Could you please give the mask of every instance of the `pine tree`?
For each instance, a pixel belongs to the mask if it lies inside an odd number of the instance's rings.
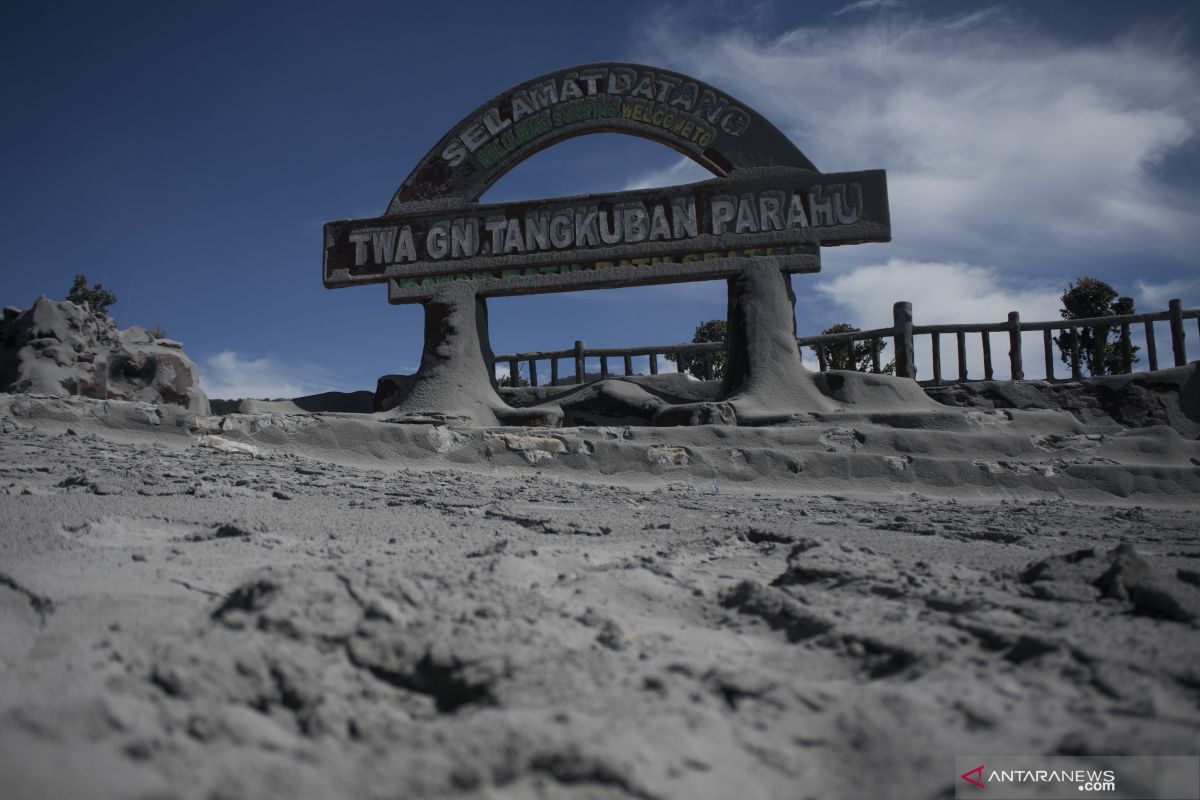
[[[102,284],[98,283],[93,286],[89,287],[86,276],[82,274],[76,274],[73,284],[66,298],[68,301],[78,304],[87,304],[94,313],[106,314],[108,309],[116,303],[117,299],[114,293],[104,288]]]

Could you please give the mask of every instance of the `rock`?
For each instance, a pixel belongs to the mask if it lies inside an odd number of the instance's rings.
[[[197,446],[213,449],[222,452],[231,454],[248,455],[258,458],[264,458],[262,451],[256,446],[246,443],[232,440],[216,435],[201,435],[197,440]]]
[[[925,388],[929,396],[945,405],[989,409],[1051,409],[1068,411],[1083,423],[1115,422],[1127,427],[1138,428],[1163,425],[1171,427],[1189,439],[1200,435],[1200,375],[1195,361],[1185,366],[1124,375],[1095,377],[1080,381],[1057,383],[1036,380],[1022,381],[982,381]]]
[[[721,593],[720,602],[725,608],[762,619],[773,629],[783,631],[790,642],[797,642],[829,631],[835,626],[831,619],[809,609],[779,588],[764,586],[750,580],[744,580],[734,587]]]
[[[731,404],[720,402],[701,402],[664,407],[656,413],[653,419],[653,425],[661,427],[711,425],[733,425],[737,423],[736,411]]]
[[[120,332],[111,318],[67,301],[58,302],[42,297],[29,310],[6,309],[0,327],[0,391],[178,405],[196,414],[209,414],[209,401],[200,387],[196,366],[182,351],[176,342],[160,345],[147,331],[135,326]]]
[[[663,445],[652,445],[647,449],[646,456],[648,463],[661,467],[686,466],[691,463],[691,455],[686,447]]]
[[[153,344],[154,338],[150,333],[139,326],[134,325],[119,334],[122,340],[129,344]]]
[[[1200,593],[1176,578],[1156,570],[1141,558],[1132,544],[1124,543],[1109,553],[1114,556],[1110,568],[1094,582],[1105,596],[1130,602],[1138,612],[1182,622],[1190,622],[1200,617]]]
[[[1191,622],[1200,618],[1200,592],[1176,577],[1156,569],[1143,559],[1132,544],[1124,543],[1102,554],[1094,549],[1085,549],[1046,558],[1029,565],[1020,575],[1021,582],[1030,584],[1034,595],[1042,599],[1084,602],[1103,598],[1127,604],[1135,612],[1182,622]]]

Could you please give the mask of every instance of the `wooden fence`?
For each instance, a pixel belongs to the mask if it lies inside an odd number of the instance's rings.
[[[852,349],[857,342],[867,343],[871,359],[869,371],[879,373],[885,340],[893,340],[896,376],[916,378],[914,340],[920,336],[930,336],[932,378],[921,382],[935,386],[981,379],[967,376],[967,335],[980,335],[982,354],[983,380],[993,380],[991,333],[1008,334],[1010,379],[1025,379],[1022,333],[1041,331],[1046,380],[1080,380],[1086,362],[1104,364],[1109,330],[1119,328],[1119,374],[1133,371],[1132,328],[1143,325],[1146,360],[1150,370],[1160,369],[1154,323],[1163,321],[1168,324],[1174,366],[1187,364],[1184,320],[1195,318],[1200,335],[1200,309],[1182,309],[1181,300],[1171,299],[1167,311],[1082,319],[1022,322],[1017,312],[1010,312],[1006,322],[968,324],[914,325],[911,302],[894,303],[892,327],[796,338],[798,346],[815,348],[821,372],[830,369],[822,346],[845,344]],[[550,385],[560,384],[559,360],[566,359],[573,361],[572,383],[611,377],[610,361],[617,360],[622,370],[617,375],[633,375],[632,358],[648,356],[650,375],[658,374],[658,356],[672,355],[678,364],[685,358],[698,360],[704,379],[713,378],[713,354],[725,351],[725,343],[693,343],[616,348],[588,348],[584,341],[576,341],[572,349],[496,355],[494,364],[507,363],[510,375],[519,376],[521,363],[527,365],[527,377],[531,386],[539,386],[538,361],[548,361]],[[956,347],[957,376],[948,379],[942,365],[942,336],[953,337]],[[1058,354],[1055,331],[1066,340],[1070,378],[1061,378],[1054,373]],[[1091,353],[1082,352],[1082,330],[1093,332]],[[599,358],[599,373],[587,374],[586,358]]]

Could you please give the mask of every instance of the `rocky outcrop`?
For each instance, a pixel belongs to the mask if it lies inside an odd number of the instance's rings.
[[[926,388],[926,392],[934,399],[946,405],[987,409],[1051,409],[1068,411],[1085,424],[1112,420],[1127,427],[1138,428],[1163,425],[1172,427],[1187,438],[1200,437],[1200,362],[1193,362],[1185,366],[1127,375],[1094,377],[1086,380],[1056,383],[1041,381],[984,381]]]
[[[30,309],[5,308],[0,326],[0,392],[112,399],[176,405],[198,414],[209,414],[209,402],[200,387],[196,365],[183,353],[181,343],[168,339],[157,339],[138,326],[120,331],[109,317],[68,301],[55,301],[42,297]]]

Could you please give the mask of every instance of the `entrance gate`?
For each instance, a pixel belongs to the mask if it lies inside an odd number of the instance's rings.
[[[487,297],[656,284],[726,278],[729,286],[729,355],[719,403],[680,408],[671,418],[686,422],[763,423],[829,407],[801,364],[795,341],[794,299],[788,274],[820,271],[820,246],[891,241],[885,172],[878,170],[823,174],[768,120],[716,88],[682,74],[633,64],[603,63],[575,67],[535,78],[504,92],[462,119],[421,161],[396,192],[382,217],[331,222],[325,225],[323,279],[328,288],[386,282],[390,303],[423,303],[426,316],[422,360],[408,393],[393,413],[400,421],[462,420],[477,424],[556,425],[562,414],[556,407],[510,408],[496,392],[487,327]],[[665,144],[708,168],[716,178],[683,186],[511,203],[479,204],[479,199],[499,177],[533,154],[565,139],[600,131],[635,135]]]

